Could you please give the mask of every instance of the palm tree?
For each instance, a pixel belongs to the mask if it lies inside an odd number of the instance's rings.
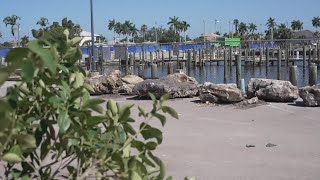
[[[143,24],[140,29],[140,31],[143,35],[143,39],[145,43],[145,33],[146,33],[148,29],[147,25]]]
[[[190,29],[190,23],[189,25],[186,21],[182,21],[181,25],[182,27],[181,28],[184,33],[184,41],[186,41],[186,32],[188,29],[189,27]]]
[[[302,30],[303,28],[303,22],[302,22],[299,20],[293,20],[291,23],[291,27],[293,31]]]
[[[16,41],[15,36],[15,26],[17,25],[17,21],[22,19],[20,17],[16,15],[11,15],[13,16],[8,16],[4,18],[3,22],[5,23],[6,27],[9,25],[11,25],[11,31],[12,35]]]
[[[110,31],[113,30],[114,36],[113,40],[114,38],[114,44],[115,42],[115,28],[116,22],[114,18],[113,20],[109,20],[108,27],[108,28]]]
[[[181,38],[180,34],[183,30],[183,25],[181,21],[178,21],[176,24],[176,30],[179,40],[180,44],[181,42]]]
[[[238,30],[240,35],[242,36],[246,34],[248,30],[248,25],[247,27],[246,23],[241,22],[239,25],[239,29]]]
[[[130,21],[126,20],[122,25],[122,32],[124,36],[125,34],[126,38],[127,44],[128,42],[128,35],[130,35],[131,34],[130,29],[132,25],[132,23]]]
[[[122,32],[122,24],[120,22],[116,22],[114,29],[115,33],[119,35],[119,39],[120,39],[120,35]]]
[[[238,19],[234,19],[233,21],[234,27],[235,25],[235,29],[236,35],[238,33],[239,21]]]
[[[44,35],[44,31],[45,27],[49,24],[48,19],[44,17],[41,17],[40,19],[36,24],[41,26],[42,35]]]
[[[43,17],[39,18],[41,19],[35,24],[42,26],[40,27],[46,27],[49,23],[47,18]]]
[[[23,36],[21,39],[21,43],[22,47],[26,47],[26,46],[29,42],[29,37],[27,36]]]
[[[271,40],[273,40],[274,32],[274,28],[277,26],[274,18],[270,17],[269,18],[267,21],[266,25],[268,28],[271,36]]]
[[[292,30],[287,27],[286,24],[282,23],[278,26],[278,28],[276,32],[276,38],[281,39],[290,39],[293,37],[293,33]]]
[[[279,29],[283,29],[287,28],[286,24],[285,23],[281,23],[278,27]]]
[[[134,37],[138,35],[138,29],[137,29],[135,24],[134,23],[131,27],[130,25],[130,35],[132,36],[133,44],[134,42]]]
[[[276,23],[274,18],[270,17],[269,18],[267,21],[266,25],[268,28],[269,29],[274,29],[276,27]]]
[[[320,18],[318,15],[316,18],[315,16],[312,20],[312,24],[314,28],[315,27],[316,28],[316,32],[318,32],[318,27],[320,27]]]
[[[171,26],[172,27],[173,27],[175,34],[177,30],[177,26],[179,25],[179,18],[175,16],[174,16],[169,18],[169,22],[167,24]]]
[[[248,28],[249,30],[252,34],[252,36],[257,29],[257,25],[256,25],[253,23],[249,23]]]

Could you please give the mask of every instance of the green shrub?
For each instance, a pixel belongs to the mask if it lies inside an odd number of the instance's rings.
[[[150,93],[154,105],[150,112],[146,112],[142,107],[138,107],[139,115],[143,120],[138,129],[131,127],[135,123],[139,123],[130,115],[134,104],[120,105],[112,100],[106,102],[102,99],[90,97],[89,92],[93,90],[90,86],[84,83],[85,73],[76,63],[82,55],[78,47],[81,38],[69,39],[67,29],[63,35],[53,37],[45,34],[41,39],[31,41],[26,49],[17,48],[10,51],[6,58],[10,65],[0,71],[0,86],[4,83],[10,74],[20,68],[21,81],[9,88],[5,97],[0,98],[0,157],[5,169],[4,178],[9,179],[83,179],[87,176],[93,175],[98,179],[132,179],[136,180],[165,179],[165,164],[152,153],[163,140],[162,132],[149,124],[150,120],[158,119],[164,127],[166,121],[165,113],[178,119],[177,112],[164,104],[169,96],[163,96],[159,101]]]

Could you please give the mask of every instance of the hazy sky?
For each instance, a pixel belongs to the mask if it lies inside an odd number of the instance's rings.
[[[182,20],[186,20],[192,26],[186,33],[193,38],[199,36],[203,31],[203,22],[205,19],[206,25],[206,32],[214,31],[214,20],[216,19],[220,21],[215,28],[224,32],[229,32],[229,22],[236,18],[244,22],[248,23],[252,22],[256,24],[259,32],[264,31],[266,21],[270,16],[275,18],[277,23],[290,23],[293,19],[298,19],[304,21],[304,28],[313,30],[311,23],[312,18],[316,16],[320,16],[320,0],[219,0],[163,0],[159,1],[151,0],[94,0],[94,8],[95,33],[105,35],[108,39],[112,39],[113,33],[107,30],[107,21],[114,18],[118,21],[130,20],[134,22],[138,28],[143,24],[150,26],[163,26],[167,27],[168,17],[177,16]],[[51,23],[54,21],[61,21],[62,18],[67,17],[81,25],[82,29],[90,32],[90,0],[0,0],[0,27],[3,37],[0,41],[12,40],[10,33],[10,27],[6,28],[2,21],[4,17],[15,14],[21,17],[21,36],[26,35],[32,36],[29,31],[33,28],[37,28],[36,23],[40,17],[47,17]]]

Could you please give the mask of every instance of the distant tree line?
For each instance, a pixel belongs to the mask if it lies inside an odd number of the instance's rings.
[[[260,38],[269,39],[290,39],[294,38],[294,33],[296,32],[304,29],[303,24],[303,22],[299,20],[293,20],[290,25],[290,27],[288,23],[279,23],[281,24],[276,23],[275,18],[270,17],[267,21],[266,25],[267,29],[264,33],[263,35],[262,32],[258,33],[257,32],[257,25],[253,23],[247,23],[241,22],[237,19],[233,19],[233,24],[235,28],[235,33],[231,34],[225,34],[222,36],[228,37],[232,36],[236,37],[240,37],[245,40],[247,39],[251,39],[256,40]],[[320,18],[319,16],[312,18],[312,24],[316,29],[315,36],[319,37],[319,34],[318,29],[320,26]],[[302,38],[304,37],[299,37]]]
[[[178,17],[174,16],[169,18],[169,23],[168,21],[169,28],[167,29],[163,27],[154,27],[149,28],[145,23],[138,29],[135,24],[127,20],[122,23],[118,22],[114,19],[109,21],[108,26],[108,30],[113,31],[113,42],[132,42],[140,43],[148,41],[153,42],[165,43],[176,42],[181,42],[186,41],[191,39],[186,36],[186,31],[190,28],[190,24],[185,21],[180,21]],[[116,36],[118,37],[118,41],[117,40]]]
[[[114,19],[110,20],[107,25],[107,29],[113,32],[113,42],[119,43],[123,42],[128,43],[136,43],[151,42],[166,43],[192,41],[186,34],[186,31],[190,28],[190,24],[187,21],[179,20],[179,17],[174,16],[169,18],[168,23],[167,21],[168,28],[161,26],[156,26],[148,27],[145,23],[138,27],[132,22],[126,19],[124,22],[119,22]],[[239,37],[243,40],[274,39],[290,39],[294,38],[294,33],[304,29],[302,20],[293,20],[290,25],[287,23],[277,23],[275,18],[270,17],[267,21],[265,25],[268,29],[264,32],[258,32],[258,26],[252,22],[248,23],[242,22],[238,19],[233,19],[234,33],[226,33],[221,36],[225,37]],[[61,34],[64,29],[68,29],[70,33],[70,37],[80,36],[82,30],[80,25],[67,18],[63,18],[61,22],[53,22],[51,25],[46,17],[41,17],[35,24],[40,26],[39,29],[32,29],[32,34],[33,38],[38,38],[47,33],[54,37],[57,34]],[[29,40],[29,36],[23,36],[18,41],[17,36],[19,25],[20,17],[16,15],[12,15],[4,18],[3,21],[6,27],[10,27],[13,38],[13,41],[0,43],[0,48],[19,47],[17,46],[25,47]],[[320,17],[318,16],[312,19],[312,25],[316,28],[315,37],[320,37],[318,30],[320,26]],[[101,35],[101,37],[97,39],[97,42],[106,42],[106,38]],[[0,38],[3,36],[0,30]],[[222,32],[216,32],[219,36]],[[90,41],[84,44],[89,45]],[[200,39],[196,38],[195,41]]]

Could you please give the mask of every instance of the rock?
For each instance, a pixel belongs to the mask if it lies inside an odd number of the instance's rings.
[[[243,100],[243,98],[241,90],[237,88],[236,84],[221,84],[205,83],[200,89],[199,93],[200,95],[199,97],[202,102],[204,102],[208,101],[211,103],[218,103],[216,102],[225,103],[230,103],[239,102]]]
[[[278,146],[275,144],[269,143],[265,146],[267,147],[269,147],[267,148]]]
[[[249,148],[253,148],[257,146],[251,144],[247,144],[246,147]]]
[[[201,102],[204,103],[208,103],[206,102],[213,103],[218,103],[219,101],[218,97],[217,97],[213,95],[208,93],[209,94],[200,94],[200,95],[199,97]]]
[[[129,84],[124,84],[119,88],[118,92],[121,93],[128,95],[132,95],[133,94],[133,90],[132,90],[134,86],[135,85]]]
[[[247,94],[248,98],[257,97],[262,100],[274,102],[291,102],[297,99],[298,99],[298,89],[297,87],[292,85],[290,81],[273,80],[269,79],[251,79],[248,85],[248,89]]]
[[[193,97],[197,95],[198,94],[198,90],[197,83],[193,81],[187,76],[183,74],[180,75],[176,74],[172,74],[174,75],[170,75],[163,79],[152,79],[146,80],[135,85],[133,89],[133,94],[144,97],[148,96],[148,92],[152,93],[158,98],[159,98],[163,95],[169,93],[171,96],[171,98],[178,98]]]
[[[93,87],[94,91],[95,92],[91,94],[93,95],[112,94],[118,93],[119,88],[123,85],[122,81],[120,77],[121,73],[119,70],[115,70],[108,75],[100,75],[92,77],[86,78],[85,82]]]
[[[309,107],[313,107],[320,106],[320,83],[319,85],[311,86],[304,87],[299,89],[299,95],[303,100],[304,105]]]
[[[175,74],[171,74],[166,77],[166,79],[173,81],[184,82],[192,83],[198,85],[198,83],[195,79],[195,78],[185,75],[187,74],[181,73],[173,73]]]
[[[257,97],[253,97],[253,98],[246,100],[247,104],[257,104],[259,100]]]
[[[244,100],[244,101],[234,104],[237,109],[247,110],[248,109],[254,108],[258,106],[265,105],[269,104],[265,102],[266,101],[260,100],[256,97],[253,98]],[[252,121],[254,121],[253,119]]]
[[[123,82],[127,84],[131,84],[135,85],[139,83],[144,81],[145,80],[140,77],[135,75],[128,75],[126,76],[122,78],[121,78]]]

